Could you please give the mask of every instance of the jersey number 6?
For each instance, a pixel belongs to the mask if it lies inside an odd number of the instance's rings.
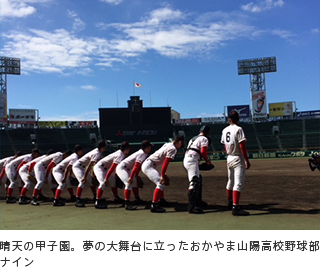
[[[229,132],[227,132],[226,135],[226,141],[229,142],[230,142],[230,137],[231,133]]]

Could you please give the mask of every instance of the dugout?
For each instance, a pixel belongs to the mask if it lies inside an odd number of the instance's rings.
[[[131,96],[127,108],[99,108],[100,131],[102,138],[111,141],[111,143],[120,143],[125,140],[133,144],[139,144],[143,140],[147,139],[157,145],[160,145],[172,138],[173,134],[173,127],[171,123],[171,107],[148,107],[150,108],[143,107],[143,102],[139,96]]]

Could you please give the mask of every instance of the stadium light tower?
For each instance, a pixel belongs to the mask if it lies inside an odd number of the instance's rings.
[[[267,118],[267,111],[266,90],[266,86],[265,73],[272,72],[276,72],[277,70],[276,61],[276,57],[267,57],[263,58],[249,59],[242,60],[238,60],[238,75],[245,75],[250,74],[250,86],[252,105],[252,119],[263,118]]]
[[[0,57],[0,124],[3,124],[7,122],[7,75],[10,74],[16,75],[20,75],[20,59],[16,58],[2,57]]]

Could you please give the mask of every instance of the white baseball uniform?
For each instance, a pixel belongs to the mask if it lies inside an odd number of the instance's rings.
[[[204,147],[208,147],[209,143],[208,139],[206,136],[199,134],[196,139],[191,139],[188,144],[187,150],[184,157],[183,164],[184,168],[187,170],[189,182],[190,182],[189,186],[189,190],[194,189],[194,187],[192,183],[192,180],[194,176],[200,177],[199,163],[201,159],[201,148]]]
[[[47,168],[50,163],[53,162],[56,164],[58,164],[63,158],[63,153],[61,152],[56,152],[45,157],[35,164],[34,169],[35,175],[36,181],[37,179],[37,184],[35,185],[35,189],[40,190],[42,186],[45,181],[45,177],[46,171]],[[51,188],[55,187],[52,184],[52,178],[50,174],[48,177],[48,182]]]
[[[149,154],[145,153],[142,149],[140,149],[122,161],[116,168],[116,172],[119,177],[123,182],[125,185],[125,190],[131,190],[133,186],[134,187],[137,187],[137,181],[136,177],[133,177],[132,184],[129,184],[128,181],[132,170],[136,162],[142,164],[145,160]]]
[[[20,177],[17,172],[18,166],[19,168],[20,163],[24,162],[25,163],[30,162],[33,158],[32,159],[32,154],[27,154],[18,157],[14,159],[9,163],[6,165],[5,169],[7,176],[10,181],[10,184],[8,188],[13,189],[17,184],[19,187],[22,186],[22,182]]]
[[[115,152],[103,158],[97,162],[94,166],[93,170],[96,177],[100,184],[98,189],[104,190],[105,188],[105,177],[109,169],[113,163],[119,165],[120,163],[125,157],[124,153],[123,153],[120,149]],[[112,173],[108,180],[109,182],[110,180],[110,186],[112,187],[116,187],[116,182],[114,173]]]
[[[24,183],[24,185],[23,187],[29,190],[30,186],[32,183],[28,176],[31,175],[35,176],[34,171],[33,169],[31,172],[32,173],[29,173],[29,169],[30,165],[38,162],[47,156],[45,155],[38,157],[27,163],[22,166],[19,170],[19,174],[21,178]]]
[[[172,143],[167,143],[162,146],[161,148],[156,151],[145,160],[142,165],[142,171],[152,182],[156,184],[156,188],[162,190],[164,189],[164,185],[160,184],[161,176],[161,174],[157,171],[156,167],[162,165],[165,159],[167,158],[174,159],[177,152],[177,150],[173,143],[171,142]]]
[[[66,170],[68,167],[73,165],[79,158],[77,154],[75,153],[74,153],[67,157],[59,163],[54,167],[52,173],[54,178],[58,184],[57,190],[58,189],[62,191],[67,185],[67,188],[72,188],[72,186],[69,178],[68,176],[65,182],[66,183],[62,183],[63,177],[64,179],[64,174]]]
[[[234,182],[233,190],[236,191],[241,192],[245,179],[245,161],[240,148],[240,143],[246,140],[243,130],[240,126],[234,124],[227,126],[224,130],[223,128],[221,139],[221,143],[225,145],[227,156],[228,182],[226,187],[228,190],[232,190],[232,182]]]
[[[86,168],[90,163],[91,162],[95,162],[95,163],[99,161],[101,157],[102,153],[100,152],[98,148],[96,148],[87,153],[79,159],[74,163],[72,169],[75,176],[78,179],[79,183],[78,188],[84,188],[85,185],[86,184],[81,181],[84,177],[83,177],[85,173]],[[87,184],[88,184],[92,185],[92,177],[90,173],[89,173],[87,177]]]
[[[14,156],[9,156],[11,157],[7,157],[0,160],[0,170],[1,170],[0,172],[2,177],[0,177],[0,180],[2,184],[5,184],[7,180],[7,176],[5,170],[5,166],[9,163],[14,159]]]

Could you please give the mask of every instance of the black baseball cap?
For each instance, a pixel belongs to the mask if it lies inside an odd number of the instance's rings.
[[[143,142],[142,140],[141,147],[143,149],[144,149],[148,147],[153,146],[152,142],[151,144],[149,140],[144,140]]]

